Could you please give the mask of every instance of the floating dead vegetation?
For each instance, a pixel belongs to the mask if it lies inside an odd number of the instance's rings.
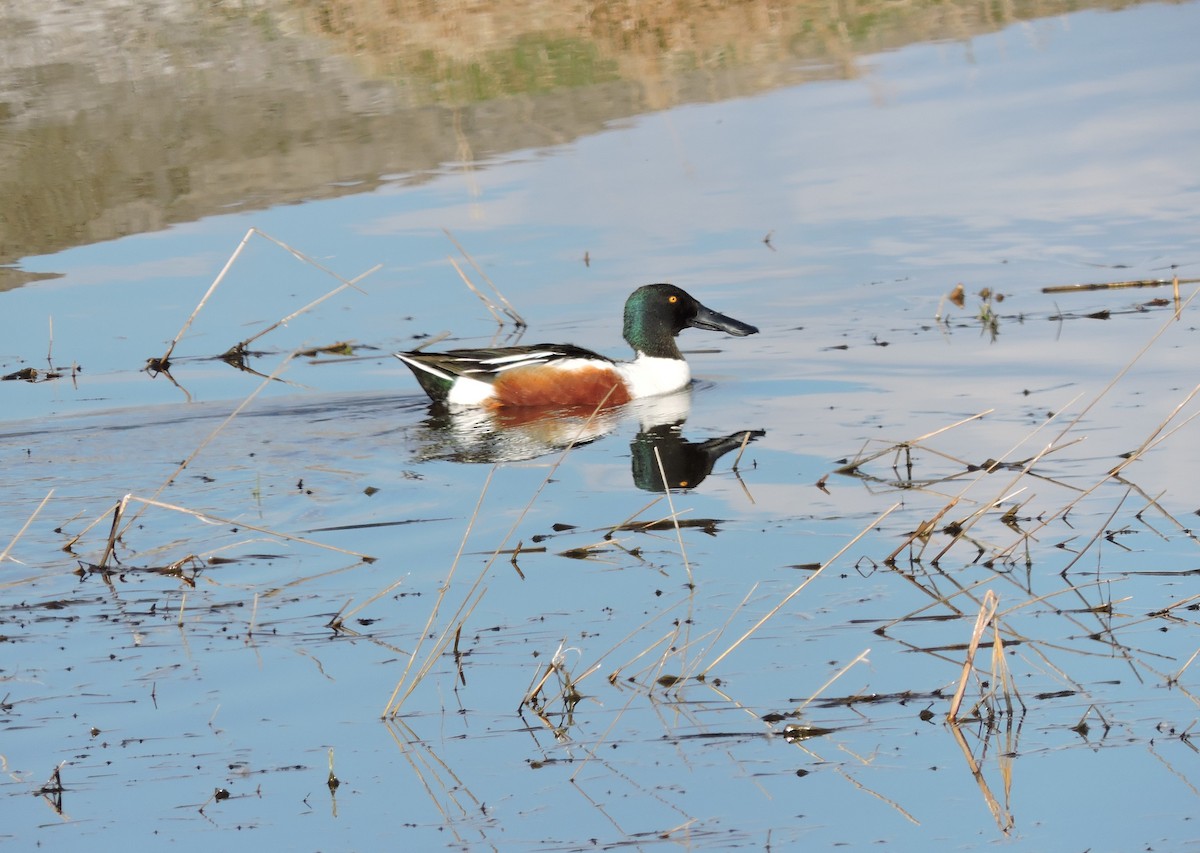
[[[1142,314],[1155,309],[1173,307],[1177,319],[1182,310],[1181,286],[1200,283],[1199,278],[1180,278],[1176,274],[1168,279],[1148,279],[1081,283],[1047,286],[1040,289],[1043,294],[1075,294],[1141,288],[1173,287],[1173,299],[1157,298],[1117,308],[1107,308],[1085,312],[1056,311],[1042,316],[1022,313],[1014,314],[1002,314],[999,306],[1005,301],[1006,295],[985,287],[974,294],[978,301],[972,321],[980,328],[980,333],[994,342],[999,338],[1001,327],[1004,323],[1023,323],[1029,320],[1042,319],[1057,322],[1072,320],[1109,320],[1116,316]],[[941,298],[934,315],[935,323],[945,331],[951,327],[951,318],[945,310],[947,303],[960,311],[967,308],[968,294],[963,284],[959,283]],[[833,349],[846,349],[845,345]]]
[[[69,366],[56,366],[54,362],[53,349],[54,343],[53,316],[48,320],[48,347],[45,359],[47,367],[41,368],[27,366],[5,374],[0,374],[0,381],[22,381],[32,384],[47,382],[69,377],[73,385],[77,386],[78,378],[83,369],[79,364],[73,361]]]

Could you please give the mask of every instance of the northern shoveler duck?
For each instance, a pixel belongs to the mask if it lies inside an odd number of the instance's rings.
[[[685,291],[671,284],[659,283],[639,287],[625,303],[623,336],[637,354],[633,361],[618,362],[591,351],[571,345],[545,344],[484,349],[460,349],[440,353],[406,352],[394,354],[411,369],[424,390],[433,400],[450,404],[496,407],[621,405],[635,399],[668,393],[684,387],[690,382],[690,370],[674,339],[684,329],[690,327],[744,336],[757,333],[757,328],[705,307]]]

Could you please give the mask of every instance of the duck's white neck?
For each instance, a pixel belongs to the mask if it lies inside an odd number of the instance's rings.
[[[691,377],[689,366],[684,359],[651,357],[639,352],[633,361],[621,363],[616,366],[629,390],[631,398],[636,398],[659,395],[678,390],[688,385]]]

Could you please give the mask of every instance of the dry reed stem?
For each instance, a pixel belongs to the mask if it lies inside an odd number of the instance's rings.
[[[479,604],[486,592],[486,588],[480,589],[476,595],[474,587],[449,620],[437,642],[411,680],[408,690],[401,696],[392,712],[393,715],[398,714],[400,706],[432,670],[452,640],[459,635],[462,626]],[[456,662],[460,676],[462,675],[461,662]]]
[[[958,421],[942,427],[911,440],[907,443],[911,445],[918,445],[923,442],[950,430],[956,428],[972,421],[980,419],[994,412],[994,409],[988,409],[976,414],[963,418]]]
[[[38,505],[2,552],[0,552],[0,563],[3,563],[8,557],[17,542],[30,526],[44,507],[48,502],[56,490],[52,488]]]
[[[730,612],[723,623],[713,634],[712,640],[708,647],[697,658],[698,662],[704,660],[724,635],[734,620],[746,606],[760,585],[756,582],[751,587],[741,601]],[[686,677],[692,677],[693,673],[688,672]]]
[[[870,652],[870,649],[865,649],[858,655],[827,680],[820,688],[802,702],[794,711],[795,714],[800,714],[805,708],[825,691],[829,687],[837,681],[851,669],[860,662],[869,662],[867,656]]]
[[[921,442],[934,437],[972,421],[980,419],[996,410],[988,409],[917,437],[906,441],[889,443],[887,447],[867,457],[857,456],[849,462],[834,470],[841,472],[853,471],[868,463],[889,453],[921,446]],[[948,458],[952,458],[935,450],[924,448],[929,451]],[[863,447],[874,442],[869,440]],[[962,460],[953,459],[957,462],[962,462]]]
[[[972,633],[958,686],[952,699],[946,720],[957,723],[958,715],[966,688],[969,676],[973,668],[974,658],[982,635],[987,626],[994,618],[998,605],[998,597],[994,591],[989,589],[986,593],[978,614]]]
[[[669,643],[677,634],[677,629],[674,627],[665,634],[654,640],[646,647],[624,663],[618,666],[609,676],[609,682],[615,684],[618,675],[634,663],[647,656],[657,648],[665,643]],[[635,630],[626,635],[622,642],[664,616],[669,609],[664,608],[660,613]],[[643,671],[648,670],[657,665],[657,661],[652,665],[645,667]],[[615,651],[616,645],[610,651]]]
[[[448,257],[447,259],[451,264],[462,280],[467,286],[479,299],[492,316],[499,326],[503,326],[504,320],[501,314],[501,310],[484,294],[471,282],[454,258]]]
[[[660,454],[659,448],[656,444],[653,448],[665,495],[668,504],[682,559],[688,579],[689,585],[694,583],[692,572],[687,556],[677,515],[671,495],[671,490]]]
[[[1091,537],[1059,573],[1064,579],[1072,567],[1086,554],[1105,531],[1128,497],[1131,490],[1127,489],[1124,494],[1101,525],[1099,525]]]
[[[417,650],[414,651],[384,710],[384,717],[397,715],[402,704],[412,693],[423,678],[433,667],[438,657],[449,641],[450,626],[462,615],[472,597],[544,489],[551,481],[555,473],[604,407],[614,388],[600,401],[549,469],[547,474],[483,567],[464,597],[463,602],[449,622],[423,665],[411,681],[403,694],[397,697],[411,669]],[[450,575],[452,577],[462,553],[493,474],[498,467],[493,465],[452,565]],[[435,613],[449,590],[449,576],[435,604]],[[435,616],[432,612],[422,636],[422,644]],[[483,590],[470,606],[470,611],[476,606],[483,595]]]
[[[1198,385],[1175,408],[1172,412],[1151,434],[1140,447],[1089,488],[1080,490],[1076,498],[1052,514],[1040,516],[1038,525],[1032,530],[1025,533],[1021,540],[1027,541],[1056,519],[1064,514],[1110,479],[1116,477],[1126,467],[1142,454],[1168,437],[1194,418],[1194,414],[1165,435],[1161,435],[1164,428],[1200,390]],[[1064,446],[1059,444],[1063,438],[1117,383],[1145,354],[1170,326],[1170,320],[1160,328],[1142,348],[1118,373],[1068,424],[1042,453],[1030,461],[1011,483],[1014,483],[1027,473],[1034,463],[1052,449],[1057,450]],[[1000,557],[1013,552],[1011,547],[1000,552]],[[1187,306],[1196,296],[1195,292],[1180,309]],[[948,546],[935,558],[935,562],[949,550]]]
[[[928,589],[917,581],[917,578],[901,573],[901,577],[909,581],[933,600],[929,603],[900,617],[895,618],[881,626],[879,630],[885,633],[895,626],[915,618],[926,611],[938,606],[943,606],[952,611],[956,618],[965,615],[963,611],[950,602],[953,598],[966,595],[977,606],[979,602],[969,595],[974,589],[992,582],[994,577],[984,577],[966,586],[959,586],[955,591],[948,595],[935,590]],[[948,578],[953,583],[958,583],[952,579]]]
[[[1105,397],[1132,368],[1154,345],[1171,326],[1175,321],[1173,317],[1159,328],[1146,343],[1070,422],[1056,438],[1052,441],[1052,445],[1057,443],[1065,434],[1075,427],[1084,416]],[[1121,465],[1106,474],[1103,478],[1092,486],[1085,490],[1066,506],[1051,514],[1039,518],[1039,524],[1025,535],[1032,537],[1055,520],[1075,506],[1078,502],[1089,495],[1125,466]],[[1190,305],[1200,293],[1198,289],[1180,307],[1180,311]]]
[[[467,842],[458,832],[456,827],[460,820],[465,820],[479,814],[483,805],[472,793],[470,789],[452,769],[440,758],[407,726],[401,720],[388,720],[386,725],[402,755],[413,770],[435,808],[442,816],[444,825],[452,833],[460,846],[467,846]],[[462,793],[471,801],[466,805],[457,798]],[[403,739],[397,729],[401,725],[405,730]],[[434,784],[442,790],[440,797],[434,790]],[[426,777],[431,776],[434,780],[433,786]],[[451,805],[458,815],[451,814]]]
[[[441,229],[481,277],[492,289],[501,303],[504,311],[520,329],[527,327],[527,323],[490,279],[485,272],[448,229]]]
[[[205,523],[231,525],[260,533],[280,539],[352,556],[367,562],[372,562],[377,558],[357,552],[305,538],[236,520],[214,515],[210,513],[162,502],[151,498],[145,498],[135,495],[127,495],[121,503],[135,501],[145,505],[182,513],[193,517]]]
[[[1200,648],[1198,648],[1186,662],[1183,666],[1172,675],[1169,680],[1170,683],[1177,683],[1182,677],[1185,672],[1200,654]]]
[[[131,496],[127,494],[114,506],[112,521],[110,531],[103,554],[97,565],[102,568],[106,567],[109,558],[113,556],[120,522]]]
[[[1150,435],[1137,449],[1133,451],[1115,467],[1109,471],[1109,476],[1114,476],[1136,460],[1153,445],[1157,443],[1156,439],[1171,421],[1200,391],[1200,384],[1197,384],[1188,394],[1156,428],[1152,431]],[[1193,414],[1180,427],[1184,425],[1197,415]]]
[[[338,274],[309,256],[286,243],[256,228],[252,228],[251,232],[275,244],[291,254],[302,262],[315,268],[344,284],[354,288],[361,293],[366,293],[361,288],[357,287],[357,281],[374,271],[377,267],[353,280],[347,280]]]
[[[955,721],[950,721],[949,725],[951,732],[963,753],[970,771],[978,786],[988,808],[1001,831],[1007,835],[1012,828],[1014,819],[1008,811],[1002,807],[992,792],[982,773],[982,769],[972,753],[966,741],[959,724]]]
[[[657,613],[634,628],[595,659],[595,663],[587,669],[589,673],[597,667],[599,663],[621,647],[634,636],[641,633],[654,623],[668,616],[678,605],[678,601],[658,609]],[[670,639],[676,633],[672,630],[629,660],[619,666],[609,674],[608,681],[612,684],[616,684],[620,673],[630,665],[650,653],[661,643]],[[693,595],[690,590],[685,597],[689,598]]]
[[[337,287],[290,314],[284,317],[236,345],[233,349],[243,349],[254,341],[321,304],[347,288],[356,287],[357,283],[382,268],[383,264],[376,265],[352,279],[345,281]]]
[[[935,531],[935,526],[945,514],[958,505],[962,498],[962,492],[960,495],[952,497],[950,501],[930,519],[926,522],[922,522],[901,544],[882,561],[889,565],[894,564],[896,558],[904,549],[909,548],[917,538],[926,538]]]
[[[166,365],[169,361],[175,347],[186,332],[213,293],[223,280],[237,259],[245,248],[251,236],[257,231],[253,227],[248,230],[197,305],[189,317],[171,342],[165,353],[159,360],[160,364]]]
[[[1159,436],[1141,448],[1136,452],[1140,455],[1162,443],[1200,416],[1200,412],[1194,412],[1166,433]]]
[[[739,469],[739,464],[746,448],[747,448],[751,438],[751,431],[747,430],[743,435],[743,439],[739,448],[738,453],[733,462],[730,469],[736,473]]]
[[[606,538],[610,537],[619,530],[626,529],[629,524],[636,518],[662,500],[662,495],[653,499],[623,521],[611,527],[605,535]]]
[[[1165,286],[1174,285],[1176,292],[1176,299],[1178,299],[1178,285],[1183,284],[1189,284],[1200,283],[1200,279],[1193,278],[1187,279],[1181,279],[1176,276],[1171,279],[1148,279],[1098,283],[1083,283],[1043,287],[1041,292],[1047,294],[1058,293],[1084,292],[1101,290]]]
[[[347,280],[303,253],[255,227],[250,227],[180,330],[172,340],[166,352],[158,361],[162,366],[167,364],[176,346],[217,288],[222,282],[250,240],[251,236],[257,234],[287,251],[295,257],[338,280],[343,286],[292,315],[302,313],[345,287],[353,287],[362,292],[355,283],[381,267],[376,267],[353,280]],[[289,316],[270,328],[274,328],[290,319]],[[249,339],[246,343],[255,339],[266,331]]]
[[[992,697],[999,691],[1004,701],[1005,711],[1011,720],[1014,712],[1013,703],[1013,695],[1019,698],[1005,658],[1003,642],[999,630],[993,625],[993,636],[991,660],[991,673],[990,686]]]
[[[1063,594],[1072,593],[1076,594],[1089,587],[1097,587],[1106,586],[1119,581],[1116,580],[1100,579],[1078,584],[1071,584],[1062,588],[1030,598],[1003,611],[998,611],[997,618],[1002,621],[1009,615],[1036,604],[1044,603],[1053,598]],[[987,578],[980,582],[987,582],[993,578]]]
[[[1058,441],[1065,435],[1065,431],[1023,464],[1021,470],[1002,487],[997,498],[982,505],[980,509],[960,523],[958,532],[951,540],[931,561],[935,564],[965,535],[968,530],[991,509],[1000,505],[1007,495],[1011,496],[1017,484],[1041,459],[1070,445],[1059,445]],[[1036,427],[999,457],[996,462],[1002,462],[1035,436],[1058,417],[1058,412],[1036,426]],[[995,467],[989,469],[981,469],[979,475],[962,489],[956,499],[960,499],[974,486],[985,478]],[[1072,405],[1082,395],[1077,395],[1068,405]],[[1008,553],[1008,549],[1003,549],[1000,554]],[[919,556],[924,555],[923,547]]]
[[[773,608],[762,617],[737,640],[706,667],[701,674],[705,676],[725,658],[777,613],[793,598],[797,595],[810,583],[814,580],[829,566],[861,539],[868,532],[880,523],[902,504],[895,503],[863,529],[828,560],[824,563]]]
[[[395,718],[400,704],[411,692],[412,686],[402,699],[396,700],[401,688],[405,683],[418,655],[426,640],[449,591],[451,581],[455,573],[491,482],[498,466],[494,464],[489,470],[473,511],[463,535],[457,552],[452,562],[447,576],[439,588],[439,592],[420,635],[420,639],[410,655],[409,660],[388,701],[382,714],[383,718]],[[480,582],[481,577],[467,594],[468,599]]]
[[[286,369],[297,353],[293,352],[288,355],[222,422],[215,427],[153,493],[152,498],[157,498],[192,462],[217,436],[224,429],[272,382]],[[129,530],[130,526],[140,518],[142,510],[138,510],[125,526],[122,535]]]
[[[401,578],[373,595],[357,606],[343,614],[340,610],[335,619],[340,617],[343,622],[348,619],[352,618],[355,614],[400,586],[405,582],[406,578]],[[341,608],[344,611],[349,602]]]
[[[860,790],[872,796],[891,807],[895,810],[911,823],[920,826],[921,824],[919,820],[896,802],[885,796],[877,791],[866,786],[841,768],[835,766],[834,770],[840,775]]]
[[[611,721],[607,728],[596,737],[595,741],[587,751],[585,756],[570,777],[569,781],[574,785],[578,776],[596,755],[599,750],[608,740],[610,734],[621,720],[630,706],[641,694],[636,692],[630,694],[628,701],[614,713]]]
[[[450,337],[450,332],[446,331],[442,331],[421,341],[421,343],[413,348],[412,352],[419,352],[444,340]],[[370,356],[369,358],[375,358],[375,356]]]

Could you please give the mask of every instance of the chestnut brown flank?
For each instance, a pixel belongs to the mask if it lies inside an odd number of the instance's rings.
[[[603,401],[606,406],[626,404],[631,399],[627,388],[617,372],[607,367],[586,367],[581,369],[569,370],[541,367],[523,367],[504,372],[494,382],[495,406],[541,406],[564,405],[597,406]]]

